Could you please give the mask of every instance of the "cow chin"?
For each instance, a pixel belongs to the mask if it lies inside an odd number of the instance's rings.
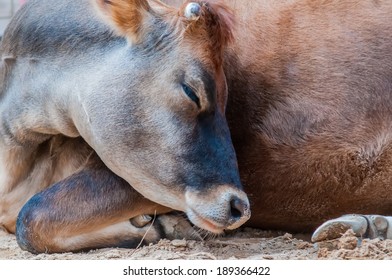
[[[189,209],[186,213],[188,218],[192,223],[198,227],[208,231],[217,234],[222,234],[225,228],[215,223],[209,219],[204,218],[193,210]]]

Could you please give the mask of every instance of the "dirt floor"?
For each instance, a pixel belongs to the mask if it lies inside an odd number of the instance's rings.
[[[263,231],[246,228],[224,236],[205,241],[183,240],[162,240],[158,243],[136,249],[120,249],[116,248],[95,250],[84,253],[44,254],[35,255],[21,250],[16,243],[15,236],[0,231],[0,259],[24,259],[47,260],[56,259],[75,260],[144,259],[164,259],[168,260],[179,259],[264,259],[272,260],[277,259],[281,260],[294,259],[392,259],[392,240],[370,240],[366,239],[361,240],[354,236],[353,232],[349,231],[340,238],[335,240],[313,244],[307,241],[309,237],[285,233]]]

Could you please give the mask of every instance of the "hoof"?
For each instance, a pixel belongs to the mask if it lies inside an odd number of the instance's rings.
[[[149,230],[150,227],[154,227],[154,231],[160,232],[159,233],[160,238],[165,238],[170,240],[179,239],[191,239],[202,240],[202,237],[198,233],[193,227],[191,223],[183,216],[175,213],[170,214],[166,214],[158,215],[155,220],[151,215],[140,215],[129,220],[130,224],[139,230]]]
[[[392,217],[389,217],[377,215],[358,215],[352,214],[342,216],[336,219],[330,220],[321,225],[312,235],[312,242],[317,242],[339,238],[344,234],[347,230],[352,229],[356,236],[362,238],[369,238],[392,239]]]
[[[153,218],[151,216],[147,215],[140,215],[130,219],[130,223],[137,228],[142,228],[151,222]]]
[[[181,239],[202,240],[202,238],[187,219],[180,215],[172,214],[167,214],[165,215],[161,215],[158,217],[159,221],[162,226],[164,232],[165,238],[172,240],[177,239]]]

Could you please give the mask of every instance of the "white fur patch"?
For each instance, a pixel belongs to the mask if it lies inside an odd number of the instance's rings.
[[[199,16],[200,18],[201,11],[201,7],[198,3],[194,3],[192,2],[188,4],[185,9],[184,15],[187,19],[192,20],[198,20]]]

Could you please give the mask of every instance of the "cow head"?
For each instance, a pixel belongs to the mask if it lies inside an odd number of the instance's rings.
[[[111,54],[98,78],[98,86],[92,89],[83,107],[89,123],[84,136],[109,168],[126,180],[139,192],[150,200],[174,209],[184,211],[195,225],[216,233],[238,227],[250,217],[249,203],[246,194],[242,191],[236,158],[225,116],[227,89],[222,64],[223,51],[232,38],[233,15],[226,7],[211,1],[185,3],[179,10],[167,6],[157,1],[129,0],[96,0],[95,4],[101,16],[117,36],[116,42],[112,44]]]

